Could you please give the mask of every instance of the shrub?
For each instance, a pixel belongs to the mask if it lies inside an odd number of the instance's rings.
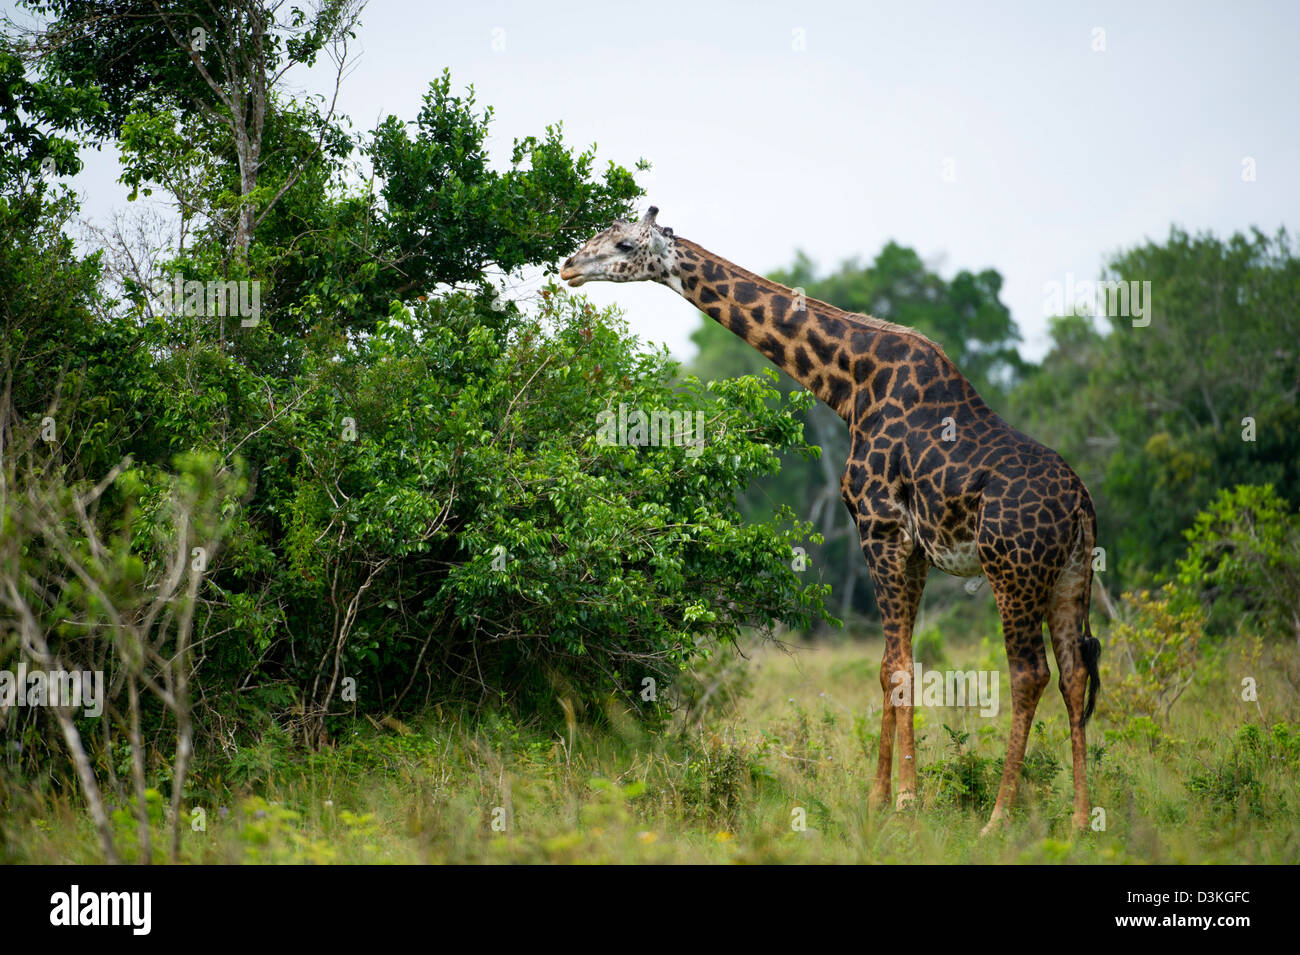
[[[1200,595],[1220,625],[1241,615],[1259,625],[1266,633],[1289,636],[1300,642],[1300,514],[1289,513],[1287,502],[1271,486],[1240,485],[1219,491],[1213,502],[1196,516],[1194,526],[1185,533],[1189,543],[1187,555],[1178,565],[1178,582]]]
[[[598,313],[580,299],[547,290],[537,318],[460,294],[394,312],[351,354],[309,369],[300,408],[276,422],[273,440],[295,449],[293,473],[277,472],[274,457],[262,481],[287,495],[280,508],[289,567],[274,582],[297,653],[281,663],[308,703],[304,724],[310,737],[327,713],[337,713],[349,677],[358,709],[377,712],[420,701],[488,700],[555,714],[558,698],[582,709],[614,695],[652,714],[640,692],[648,676],[661,696],[677,675],[720,641],[734,640],[746,625],[805,627],[824,616],[825,586],[802,581],[791,560],[792,549],[812,535],[786,511],[768,524],[745,525],[735,506],[735,493],[753,477],[779,468],[779,451],[810,452],[790,411],[808,398],[793,396],[784,408],[771,385],[752,377],[704,385],[691,378],[674,386],[675,366],[661,353],[641,352],[613,313]],[[602,415],[620,416],[620,409],[673,412],[705,430],[700,443],[608,444]]]
[[[950,803],[962,808],[985,810],[992,806],[997,790],[1001,766],[996,759],[981,756],[967,747],[969,732],[954,730],[945,724],[943,728],[948,734],[955,755],[919,768],[918,775],[934,787],[935,800],[940,803]]]
[[[1214,806],[1235,812],[1243,808],[1252,816],[1263,818],[1284,805],[1277,797],[1275,788],[1267,784],[1266,778],[1270,773],[1292,775],[1300,754],[1300,736],[1285,723],[1275,724],[1267,735],[1256,724],[1248,723],[1239,728],[1229,752],[1212,765],[1190,775],[1187,783],[1188,791]]]
[[[1182,599],[1171,583],[1154,595],[1149,590],[1125,594],[1122,599],[1121,618],[1112,628],[1107,639],[1107,650],[1102,659],[1102,683],[1108,689],[1100,700],[1104,712],[1113,718],[1143,715],[1168,720],[1170,709],[1191,683],[1195,672],[1198,649],[1203,638],[1205,618],[1201,610]]]
[[[913,649],[915,659],[928,669],[937,668],[946,662],[943,637],[938,627],[928,626],[918,632],[913,640]]]

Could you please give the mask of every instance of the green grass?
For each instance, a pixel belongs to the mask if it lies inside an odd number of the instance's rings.
[[[1300,720],[1285,647],[1256,658],[1258,643],[1229,644],[1201,660],[1195,684],[1173,708],[1169,724],[1101,709],[1090,726],[1089,778],[1093,805],[1105,810],[1105,830],[1072,835],[1070,757],[1063,704],[1053,682],[1039,707],[1014,818],[996,835],[980,838],[1001,772],[1010,709],[1004,654],[989,641],[943,649],[951,666],[1000,670],[1002,713],[985,719],[974,709],[917,709],[919,800],[914,811],[868,810],[879,731],[879,641],[823,643],[788,654],[769,646],[751,652],[746,677],[751,692],[729,711],[652,734],[614,714],[600,730],[572,722],[557,732],[496,717],[474,722],[434,712],[417,724],[357,722],[332,748],[312,755],[296,749],[279,733],[195,774],[188,809],[203,809],[206,829],[184,832],[183,855],[188,862],[557,862],[1294,863],[1300,860]],[[7,821],[6,857],[19,862],[94,862],[100,854],[82,808],[64,798],[33,798]],[[120,845],[132,859],[135,821],[119,808]],[[1240,701],[1241,675],[1249,671],[1261,687],[1259,704]],[[155,855],[168,845],[158,802]]]

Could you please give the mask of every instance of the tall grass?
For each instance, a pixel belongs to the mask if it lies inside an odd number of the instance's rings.
[[[569,721],[543,725],[433,711],[417,723],[359,721],[334,747],[308,755],[274,731],[227,763],[198,767],[185,808],[193,822],[183,841],[183,858],[194,863],[267,862],[551,862],[1294,863],[1300,860],[1300,708],[1288,653],[1242,637],[1202,652],[1193,683],[1164,720],[1102,709],[1090,727],[1089,776],[1096,829],[1072,836],[1069,743],[1063,704],[1053,682],[1038,709],[1015,815],[1002,832],[978,836],[996,795],[1011,709],[985,719],[975,708],[916,709],[920,796],[912,811],[868,810],[866,797],[874,776],[879,727],[879,640],[847,640],[784,651],[771,645],[754,650],[745,668],[749,694],[702,718],[650,733],[615,713],[598,728]],[[4,824],[3,857],[17,862],[95,862],[99,854],[85,812],[64,797],[10,795],[14,811]],[[931,636],[927,654],[959,669],[998,669],[1001,701],[1010,701],[1004,655],[996,637],[950,644]],[[1260,686],[1257,703],[1241,699],[1245,675]],[[119,811],[118,822],[127,836],[136,818]],[[161,831],[165,800],[158,798],[156,818]],[[962,628],[950,618],[939,631]]]

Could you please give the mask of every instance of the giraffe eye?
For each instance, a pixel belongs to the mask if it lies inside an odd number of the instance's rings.
[[[634,243],[630,240],[625,239],[616,243],[616,248],[621,251],[628,252],[634,251],[635,247]]]

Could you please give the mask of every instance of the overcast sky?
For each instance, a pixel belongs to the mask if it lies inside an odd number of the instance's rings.
[[[1219,233],[1300,223],[1299,13],[1298,3],[1073,3],[655,2],[419,2],[372,0],[363,17],[355,69],[342,90],[341,107],[364,130],[387,114],[413,120],[429,81],[447,66],[457,87],[473,83],[481,104],[496,107],[492,149],[503,165],[512,140],[562,120],[570,144],[599,144],[599,158],[630,165],[642,156],[656,164],[645,201],[660,206],[660,223],[759,273],[787,265],[801,247],[825,270],[852,256],[870,260],[890,238],[914,248],[947,278],[960,269],[998,269],[1028,357],[1039,358],[1046,347],[1046,283],[1096,277],[1107,255],[1148,239],[1164,239],[1171,224]],[[595,302],[620,304],[636,332],[687,359],[698,313],[663,286],[592,284],[582,290]],[[126,203],[112,155],[93,156],[77,183],[87,216],[100,220]],[[301,90],[321,92],[326,76],[319,71],[294,77]],[[1242,181],[1247,159],[1252,160],[1256,181]]]

